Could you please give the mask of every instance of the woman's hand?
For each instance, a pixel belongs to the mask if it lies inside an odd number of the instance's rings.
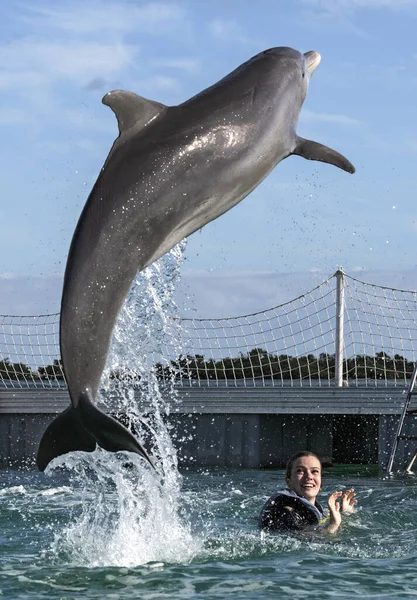
[[[354,489],[350,489],[344,491],[341,497],[341,511],[346,514],[350,514],[356,511],[355,507],[357,500],[355,497],[355,493]]]
[[[327,502],[330,513],[330,522],[326,529],[330,533],[335,533],[340,526],[341,522],[341,503],[337,501],[344,495],[341,491],[336,491],[330,495]]]

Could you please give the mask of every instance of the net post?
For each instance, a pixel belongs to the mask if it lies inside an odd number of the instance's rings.
[[[336,324],[335,347],[335,387],[343,387],[343,360],[344,338],[344,317],[345,305],[344,286],[344,275],[343,268],[340,266],[335,274],[336,278]]]

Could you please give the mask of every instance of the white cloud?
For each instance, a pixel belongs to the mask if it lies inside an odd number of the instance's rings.
[[[301,0],[301,3],[312,8],[317,16],[325,18],[345,18],[361,10],[379,10],[383,9],[396,10],[403,10],[408,8],[417,7],[417,0]]]
[[[5,107],[0,108],[0,126],[7,126],[35,124],[36,122],[30,114],[26,111],[22,109],[17,108]]]
[[[301,121],[310,122],[321,122],[336,123],[344,125],[359,125],[363,123],[359,120],[355,119],[346,115],[340,114],[319,113],[308,109],[303,109],[300,118]]]
[[[230,271],[215,275],[204,272],[183,272],[175,293],[175,300],[180,309],[182,316],[196,318],[221,318],[232,317],[260,312],[291,301],[298,297],[307,293],[333,276],[336,266],[332,272],[325,272],[314,269],[303,272],[286,273],[250,271],[246,272]],[[56,313],[59,309],[62,286],[62,276],[18,276],[3,272],[0,276],[0,315],[35,315]],[[351,266],[347,265],[344,272],[353,276],[360,274],[361,281],[396,289],[417,290],[417,268],[406,270],[371,270],[357,265]]]
[[[13,105],[8,104],[0,112],[0,123],[24,126],[37,124],[40,130],[55,122],[59,122],[61,127],[66,123],[70,126],[102,132],[111,132],[108,120],[92,119],[81,111],[67,111],[66,106],[72,102],[67,98],[71,84],[76,91],[84,87],[95,78],[104,76],[115,81],[133,62],[137,50],[131,46],[119,43],[111,44],[73,40],[69,43],[48,40],[24,39],[0,47],[0,53],[3,59],[0,68],[0,88],[12,98]]]
[[[333,272],[324,272],[314,268],[304,272],[285,273],[269,272],[226,272],[221,275],[204,274],[192,272],[184,273],[176,291],[176,301],[180,308],[186,306],[188,310],[182,315],[194,318],[223,318],[241,316],[263,311],[291,301],[300,296],[304,295],[333,276],[337,269],[336,266]],[[394,289],[417,290],[417,268],[406,270],[377,270],[347,265],[344,271],[352,276],[360,274],[361,281]]]
[[[34,72],[27,68],[21,67],[16,71],[12,70],[6,70],[3,65],[3,68],[0,67],[0,89],[5,90],[22,89],[29,88],[40,87],[46,84],[48,80],[44,73]],[[3,47],[0,46],[0,53],[3,53]]]
[[[178,307],[186,306],[192,317],[201,318],[223,318],[249,314],[265,310],[290,301],[315,287],[333,273],[320,274],[319,272],[285,273],[251,271],[247,272],[229,271],[214,275],[206,273],[199,273],[193,272],[184,273],[176,291]]]
[[[88,35],[105,32],[112,35],[133,32],[147,32],[155,34],[164,34],[179,27],[189,27],[184,8],[174,2],[167,2],[163,3],[153,2],[139,4],[106,1],[90,0],[86,2],[77,1],[68,3],[63,2],[40,6],[38,2],[25,6],[26,14],[20,18],[39,27],[45,26],[49,29],[65,31],[73,34]]]
[[[152,64],[157,67],[161,67],[166,68],[180,70],[192,73],[196,72],[200,70],[200,62],[194,59],[184,58],[182,59],[166,59],[154,61]]]
[[[130,79],[129,88],[134,90],[140,95],[156,101],[169,104],[174,102],[173,98],[181,91],[182,87],[180,81],[177,79],[172,77],[161,75],[156,75],[143,78]]]
[[[144,89],[148,91],[159,90],[173,90],[177,91],[181,87],[179,83],[175,78],[164,76],[153,76],[141,82],[141,89]]]
[[[231,317],[265,310],[283,303],[288,302],[312,289],[334,273],[307,272],[299,273],[280,273],[265,271],[229,271],[215,275],[204,272],[193,272],[184,272],[176,289],[176,301],[183,316],[210,318]],[[13,275],[4,272],[0,277],[0,314],[16,315],[23,314],[30,315],[55,313],[59,308],[62,285],[62,277],[54,276],[49,277]]]
[[[61,112],[62,121],[73,130],[87,132],[96,132],[117,135],[117,126],[115,118],[91,118],[91,115],[82,109],[78,110],[70,110],[68,109]],[[111,115],[110,110],[105,116]]]
[[[158,2],[139,3],[92,0],[88,2],[33,3],[20,6],[22,10],[14,15],[23,25],[18,37],[0,46],[1,61],[0,74],[0,88],[11,91],[31,89],[65,83],[74,83],[81,86],[92,85],[123,76],[130,66],[137,70],[137,57],[140,51],[140,33],[147,33],[157,36],[169,36],[175,32],[188,32],[191,26],[184,8],[174,2]],[[161,67],[195,71],[198,63],[193,59],[161,60]],[[157,82],[157,87],[166,89],[174,87],[168,77]]]
[[[96,75],[113,76],[133,62],[137,49],[131,46],[119,43],[109,44],[94,42],[83,42],[74,40],[70,43],[41,41],[33,39],[25,39],[0,47],[2,58],[3,69],[0,73],[0,84],[3,88],[8,87],[26,87],[54,82],[56,79],[77,81],[81,79],[90,79]]]
[[[217,39],[236,42],[246,44],[256,44],[255,40],[244,33],[244,31],[236,21],[220,19],[215,19],[209,23],[209,31],[213,37]]]

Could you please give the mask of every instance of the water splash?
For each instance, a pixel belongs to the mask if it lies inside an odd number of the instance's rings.
[[[156,361],[163,361],[166,346],[172,346],[173,340],[179,339],[178,331],[179,321],[172,318],[178,311],[173,296],[180,275],[179,271],[185,249],[184,240],[157,262],[137,275],[120,314],[114,335],[110,357],[103,378],[103,401],[107,404],[108,408],[123,416],[125,422],[144,443],[153,458],[158,470],[168,477],[178,480],[177,457],[165,418],[178,400],[172,381],[161,385],[154,367]]]
[[[163,258],[136,277],[119,317],[107,366],[104,374],[101,401],[137,435],[151,456],[157,472],[152,470],[141,457],[127,453],[110,454],[99,448],[93,453],[73,453],[53,461],[48,472],[64,466],[71,472],[73,486],[79,487],[80,501],[78,509],[73,511],[70,524],[56,534],[52,550],[54,555],[74,564],[88,566],[133,566],[151,561],[188,562],[198,551],[201,543],[193,539],[189,522],[181,510],[181,476],[178,470],[177,454],[171,438],[166,418],[177,399],[172,383],[161,388],[154,367],[155,357],[161,357],[168,338],[172,346],[177,321],[171,319],[176,310],[173,296],[186,243],[181,243]]]
[[[73,453],[54,461],[54,468],[65,466],[66,470],[71,472],[73,486],[78,488],[77,496],[78,502],[73,505],[70,521],[63,530],[56,533],[52,548],[52,556],[56,559],[77,566],[97,567],[102,566],[118,566],[131,567],[151,562],[188,563],[199,550],[199,544],[192,536],[190,525],[181,514],[180,495],[175,495],[170,487],[161,481],[139,456],[126,453],[110,454],[98,447],[94,453]]]

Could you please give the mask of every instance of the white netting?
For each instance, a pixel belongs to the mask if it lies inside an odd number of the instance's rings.
[[[373,386],[382,384],[389,385],[404,385],[411,375],[416,357],[417,325],[417,293],[364,283],[352,277],[345,275],[345,313],[344,346],[345,356],[350,357],[345,363],[346,378],[351,382],[360,378],[367,385]]]
[[[27,316],[0,316],[0,387],[66,387],[60,363],[59,341],[58,337],[59,327],[59,314],[49,314],[51,315]]]
[[[330,280],[290,302],[259,313],[231,318],[217,319],[181,319],[181,345],[185,354],[173,363],[183,385],[237,386],[246,385],[329,385],[332,378],[331,367],[334,363],[335,291]],[[160,370],[169,378],[169,367]]]
[[[148,356],[149,366],[154,366],[160,379],[165,380],[173,376],[180,386],[332,386],[335,381],[336,308],[337,296],[336,276],[342,277],[344,284],[344,335],[342,341],[344,383],[351,386],[405,385],[413,370],[417,337],[417,296],[416,292],[397,290],[365,283],[340,272],[307,293],[285,304],[260,312],[244,316],[216,319],[181,319],[179,347],[177,338],[174,346],[168,339],[162,356],[150,352]],[[59,314],[33,317],[0,316],[0,387],[48,387],[65,386],[59,360],[58,332]],[[182,356],[176,356],[177,348],[181,348]]]

